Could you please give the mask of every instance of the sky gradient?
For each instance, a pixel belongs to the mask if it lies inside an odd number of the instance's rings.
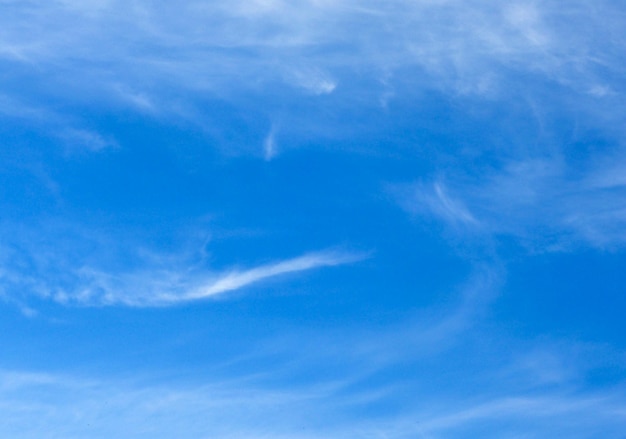
[[[0,437],[68,439],[91,438],[381,438],[626,438],[626,417],[626,8],[621,1],[349,0],[148,1],[144,0],[0,0]]]

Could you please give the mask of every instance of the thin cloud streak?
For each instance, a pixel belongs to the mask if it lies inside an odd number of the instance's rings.
[[[496,423],[505,419],[509,421],[513,427],[509,427],[508,432],[543,432],[572,430],[577,432],[574,437],[591,437],[586,434],[600,430],[603,424],[614,427],[626,425],[626,412],[622,407],[623,399],[610,394],[598,396],[548,395],[539,396],[524,395],[504,397],[446,414],[425,419],[420,423],[421,431],[441,437],[440,434],[449,434],[456,430],[457,432],[487,424]],[[530,426],[525,422],[529,419],[535,420]]]
[[[431,199],[427,196],[425,196],[428,206],[440,216],[451,222],[474,225],[478,222],[461,202],[450,197],[442,183],[436,182],[433,186],[433,191],[436,199]]]
[[[52,437],[66,438],[119,436],[121,432],[137,436],[148,432],[154,437],[209,437],[282,437],[305,438],[322,436],[332,438],[367,438],[384,437],[397,439],[419,437],[514,437],[521,436],[553,437],[559,433],[578,438],[597,437],[620,438],[626,422],[623,393],[619,386],[599,392],[570,392],[552,388],[513,391],[505,388],[495,394],[480,398],[462,393],[447,397],[425,393],[397,409],[373,417],[364,415],[370,406],[376,406],[403,389],[382,385],[365,391],[351,378],[328,377],[286,387],[268,384],[265,377],[252,375],[209,378],[195,384],[156,380],[134,375],[122,381],[104,377],[90,378],[42,372],[0,370],[0,406],[8,421],[0,425],[0,434],[7,437],[39,437],[53,425],[59,426]],[[152,420],[157,418],[164,422],[153,424]]]
[[[40,296],[66,305],[97,306],[162,307],[223,296],[269,279],[277,278],[283,275],[304,272],[319,268],[337,266],[352,263],[367,258],[368,254],[331,252],[308,253],[302,256],[244,270],[235,270],[215,275],[201,275],[198,270],[188,271],[164,271],[147,269],[131,273],[108,273],[86,268],[77,271],[75,283],[71,288],[57,289],[53,286],[43,285],[39,287]]]
[[[44,226],[45,233],[20,225],[5,223],[1,234],[3,241],[0,247],[0,299],[18,304],[25,309],[36,308],[35,302],[39,300],[56,302],[62,305],[91,306],[129,306],[138,307],[165,306],[223,296],[267,280],[314,270],[320,268],[346,265],[369,258],[372,252],[333,248],[304,253],[292,258],[274,259],[250,266],[236,264],[218,269],[212,268],[205,249],[206,241],[198,242],[195,238],[197,231],[188,238],[177,236],[182,243],[179,248],[166,252],[148,248],[143,242],[98,232],[76,225],[70,229],[52,224]],[[23,268],[26,263],[30,269],[27,273]],[[111,263],[123,259],[124,263]]]
[[[295,258],[242,271],[234,271],[221,276],[215,280],[193,292],[180,296],[171,296],[164,300],[174,302],[196,300],[212,297],[237,290],[259,282],[264,280],[286,274],[312,270],[317,268],[341,265],[351,263],[363,259],[366,255],[352,254],[326,253],[313,253]]]
[[[442,220],[448,224],[457,228],[469,228],[476,229],[480,227],[480,223],[468,209],[462,201],[453,196],[451,196],[447,187],[442,181],[436,181],[432,184],[418,183],[408,185],[390,186],[389,190],[403,208],[411,214],[432,216]]]

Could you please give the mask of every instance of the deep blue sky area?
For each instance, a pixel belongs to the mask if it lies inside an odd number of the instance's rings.
[[[58,0],[49,2],[0,0],[0,438],[142,438],[427,439],[450,438],[626,438],[626,123],[626,7],[614,0],[530,1],[281,0],[181,1]]]

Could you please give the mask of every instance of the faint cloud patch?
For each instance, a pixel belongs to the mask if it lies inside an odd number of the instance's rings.
[[[263,152],[264,158],[267,162],[271,160],[278,154],[276,139],[276,127],[273,125],[269,132],[265,138],[263,142]]]
[[[550,40],[546,32],[546,26],[542,19],[540,10],[533,3],[514,3],[505,7],[504,16],[509,23],[533,46],[545,48],[549,45]]]
[[[495,236],[514,236],[525,246],[534,251],[563,251],[581,244],[589,245],[599,248],[610,248],[626,244],[626,180],[623,175],[625,167],[614,161],[598,161],[583,173],[577,173],[567,166],[560,156],[551,158],[523,159],[511,161],[500,168],[488,169],[472,177],[459,168],[457,176],[449,178],[445,187],[439,180],[431,184],[417,183],[405,186],[401,191],[400,205],[413,214],[428,215],[439,218],[460,233],[479,233]]]
[[[608,96],[615,94],[614,93],[608,85],[594,85],[589,89],[588,94],[589,94],[597,98],[602,98]]]
[[[290,72],[288,76],[288,81],[294,85],[303,89],[309,93],[315,95],[323,95],[330,94],[337,88],[337,82],[327,74],[319,69],[311,68],[304,69],[297,69]]]
[[[478,227],[480,223],[469,210],[463,201],[450,194],[448,189],[443,181],[436,181],[430,184],[424,183],[419,183],[412,185],[396,187],[392,188],[401,205],[408,211],[414,214],[423,215],[429,215],[438,218],[455,227],[469,227],[473,228]]]
[[[158,114],[158,107],[151,96],[146,93],[131,90],[122,85],[118,85],[113,88],[121,99],[126,102],[133,108],[139,111],[152,114]]]
[[[104,137],[97,132],[84,129],[76,129],[72,128],[61,131],[58,135],[67,150],[71,152],[83,151],[98,152],[105,149],[118,147],[118,143],[113,140]]]

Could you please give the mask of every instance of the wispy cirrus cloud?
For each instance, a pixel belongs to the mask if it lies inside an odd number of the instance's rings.
[[[422,416],[417,431],[430,437],[449,437],[453,435],[479,434],[483,437],[518,437],[515,435],[536,435],[567,434],[571,437],[589,438],[606,428],[607,437],[619,437],[617,430],[626,424],[626,411],[621,407],[622,399],[618,394],[588,395],[527,395],[511,396],[500,398],[459,409],[445,414]],[[495,430],[494,426],[499,424],[507,425]],[[592,412],[594,416],[587,416]]]
[[[364,254],[359,254],[323,252],[308,254],[298,257],[241,271],[234,271],[220,276],[215,280],[206,285],[204,285],[195,291],[188,293],[181,298],[176,297],[166,298],[165,301],[195,300],[214,296],[239,289],[263,280],[286,274],[311,270],[317,268],[341,265],[355,262],[366,257]]]
[[[61,144],[63,152],[71,154],[81,152],[97,152],[109,148],[117,146],[117,141],[92,129],[86,128],[82,122],[76,118],[55,110],[48,108],[43,104],[34,104],[6,95],[0,95],[0,117],[18,125],[24,125],[32,129],[36,129],[45,133],[56,142]]]
[[[449,195],[448,190],[443,181],[436,181],[431,184],[418,183],[414,185],[404,186],[396,186],[391,188],[391,192],[395,195],[401,205],[408,211],[414,214],[428,215],[432,215],[454,226],[478,227],[479,223],[474,216],[467,208],[462,201]]]
[[[67,85],[64,100],[81,101],[80,94],[88,88],[91,102],[108,105],[115,96],[123,103],[123,97],[110,91],[122,89],[134,91],[126,104],[144,108],[160,101],[163,108],[171,107],[173,90],[191,90],[220,98],[237,89],[257,90],[271,83],[293,84],[305,93],[326,94],[363,73],[395,83],[398,72],[411,68],[418,81],[411,81],[414,86],[439,89],[451,94],[501,96],[519,90],[532,91],[518,76],[532,74],[585,95],[591,90],[623,91],[623,82],[615,79],[621,67],[617,54],[624,50],[623,15],[614,1],[600,1],[592,5],[582,0],[567,3],[520,1],[499,5],[484,1],[364,2],[348,0],[333,2],[305,0],[292,4],[285,2],[188,2],[178,7],[141,1],[127,3],[113,0],[98,2],[64,1],[46,5],[5,1],[2,5],[0,57],[20,74],[34,64],[51,86]],[[379,101],[382,89],[375,92],[371,101]],[[44,79],[33,70],[34,82]]]
[[[7,299],[13,300],[19,296],[28,302],[28,294],[24,295],[24,291],[29,291],[31,295],[63,304],[83,306],[125,306],[140,307],[167,306],[218,297],[285,275],[305,272],[320,268],[350,264],[368,257],[368,254],[334,251],[309,253],[293,258],[245,269],[234,269],[221,272],[213,272],[195,267],[187,267],[181,266],[176,269],[166,269],[159,266],[138,268],[133,271],[105,271],[87,266],[74,267],[69,263],[60,259],[56,262],[48,261],[37,269],[37,277],[12,269],[6,269],[0,279],[2,290]],[[13,294],[18,290],[22,290],[18,295]]]
[[[211,372],[206,377],[179,382],[167,373],[162,381],[152,371],[149,377],[142,377],[140,372],[122,379],[28,371],[0,370],[0,405],[8,420],[0,425],[0,434],[17,438],[38,436],[53,424],[58,438],[113,436],[121,434],[150,434],[155,438],[173,435],[234,437],[349,438],[365,438],[458,437],[477,434],[483,437],[547,436],[566,431],[571,437],[619,437],[626,423],[623,393],[618,385],[593,392],[585,389],[580,361],[544,343],[528,352],[529,341],[524,342],[525,349],[502,333],[492,333],[480,324],[487,305],[496,295],[503,277],[495,267],[484,266],[454,292],[455,304],[423,309],[404,325],[382,328],[377,325],[348,328],[305,328],[272,335],[269,340],[255,340],[255,348],[235,352],[236,357],[223,364],[210,364]],[[215,292],[295,270],[304,270],[323,264],[342,264],[348,256],[328,253],[304,256],[237,272],[224,285],[212,284]],[[606,366],[606,357],[589,352],[597,368]],[[246,360],[256,365],[246,370]]]
[[[551,158],[516,160],[498,169],[487,169],[477,176],[469,176],[460,168],[457,176],[450,176],[445,187],[438,181],[429,186],[421,183],[405,186],[401,191],[400,203],[410,212],[435,216],[461,232],[472,234],[509,235],[517,237],[526,245],[536,250],[562,250],[582,244],[603,248],[619,247],[626,243],[626,207],[625,200],[626,188],[622,176],[625,168],[617,156],[610,160],[612,153],[606,153],[604,159],[595,156],[586,170],[577,171],[560,158]],[[468,226],[461,230],[459,224]]]
[[[525,120],[538,116],[547,104],[559,106],[573,124],[585,117],[587,126],[614,138],[624,134],[616,114],[621,114],[626,87],[620,55],[626,50],[625,17],[615,2],[575,0],[566,6],[557,1],[538,2],[522,0],[499,5],[483,0],[359,2],[350,0],[332,2],[305,0],[293,4],[281,1],[235,2],[188,2],[175,8],[162,2],[108,0],[99,2],[64,1],[46,5],[5,1],[0,7],[0,60],[6,68],[0,91],[15,101],[37,102],[42,111],[63,112],[76,131],[92,131],[103,140],[117,138],[117,134],[86,129],[85,115],[130,111],[165,124],[185,123],[216,141],[212,143],[224,153],[246,153],[270,159],[276,150],[273,136],[266,136],[262,155],[250,139],[235,142],[227,124],[221,123],[211,103],[227,103],[235,119],[246,113],[254,121],[282,120],[281,137],[294,139],[283,146],[289,148],[324,138],[345,138],[345,134],[380,127],[355,122],[366,112],[370,121],[408,102],[419,108],[420,93],[435,93],[448,101],[524,104],[539,110],[523,115]],[[58,122],[53,130],[36,124],[32,127],[62,141],[66,122]],[[258,139],[267,134],[247,118],[242,124]],[[503,152],[497,144],[483,146]]]
[[[60,132],[58,136],[63,142],[67,149],[71,151],[81,150],[85,150],[89,152],[96,152],[117,146],[117,144],[114,140],[108,139],[96,132],[83,129],[65,129]]]
[[[41,371],[0,370],[0,407],[7,418],[0,426],[0,434],[17,438],[47,435],[54,438],[104,437],[149,434],[153,437],[273,437],[312,438],[321,435],[335,439],[384,437],[396,439],[419,437],[437,438],[476,435],[487,437],[551,436],[565,433],[574,438],[603,437],[619,439],[626,424],[623,388],[618,385],[595,391],[580,389],[571,386],[533,385],[516,389],[500,377],[496,361],[477,349],[466,332],[452,337],[464,340],[454,349],[461,354],[457,364],[443,363],[447,374],[417,374],[400,382],[390,383],[375,373],[397,371],[398,361],[407,361],[406,355],[373,371],[368,370],[371,358],[360,356],[361,361],[345,369],[345,363],[354,354],[354,347],[347,343],[337,347],[330,365],[340,364],[330,376],[319,376],[314,371],[314,379],[277,381],[278,376],[290,376],[298,370],[310,371],[317,366],[311,357],[338,343],[338,339],[327,334],[326,344],[316,345],[312,351],[300,341],[298,349],[289,350],[289,362],[273,362],[270,367],[247,374],[230,373],[218,370],[207,378],[195,380],[177,380],[168,373],[162,380],[158,375],[142,376],[140,372],[120,378],[65,374]],[[410,356],[421,349],[419,345],[396,346]],[[427,360],[411,363],[411,368],[420,370],[424,362],[439,364],[430,354]],[[306,349],[307,364],[292,361],[302,355]],[[472,379],[468,379],[465,367],[475,371]],[[387,409],[373,415],[372,409],[381,406]],[[370,334],[374,341],[386,342],[375,334]],[[438,391],[429,391],[432,378]],[[508,356],[508,349],[498,354],[500,358]],[[397,402],[390,407],[386,403],[391,399]],[[56,427],[50,436],[50,424]]]

